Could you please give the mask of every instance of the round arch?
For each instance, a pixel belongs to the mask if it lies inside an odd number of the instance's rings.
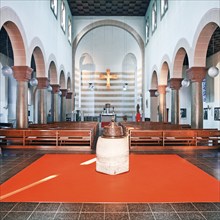
[[[27,58],[28,59],[28,63],[31,63],[31,58],[33,53],[35,61],[37,70],[37,76],[40,77],[46,77],[46,66],[45,57],[46,57],[43,45],[41,41],[38,37],[35,37],[31,42],[30,47],[29,45],[29,50],[28,50],[30,53]]]
[[[188,62],[189,61],[193,59],[189,57],[192,57],[191,53],[191,49],[187,40],[183,38],[179,40],[176,46],[174,51],[174,55],[172,60],[173,66],[173,68],[171,72],[171,78],[181,78],[182,76],[183,65],[184,59],[187,54],[188,58]]]
[[[48,75],[50,82],[50,84],[58,84],[57,73],[57,69],[55,64],[54,61],[51,61],[50,65],[49,66],[49,77]]]
[[[173,70],[171,79],[172,78],[182,78],[183,67],[184,59],[186,55],[188,56],[186,51],[182,46],[177,52],[174,59]]]
[[[136,72],[137,70],[137,60],[136,56],[132,53],[127,53],[124,58],[122,64],[122,72],[127,72],[131,71]]]
[[[46,75],[45,66],[44,57],[41,49],[38,46],[34,48],[33,53],[34,58],[36,66],[36,77],[45,77]]]
[[[166,54],[162,60],[162,62],[159,78],[159,84],[162,85],[167,85],[168,76],[170,68],[169,68],[171,65],[171,63],[167,55]]]
[[[151,89],[157,89],[158,85],[158,78],[157,73],[154,69],[151,79]]]
[[[80,58],[79,63],[80,71],[86,70],[91,71],[95,71],[95,65],[93,59],[89,53],[83,53],[81,57]]]
[[[70,92],[71,90],[71,80],[70,76],[68,76],[67,81],[67,91]]]
[[[206,54],[211,37],[217,27],[220,26],[219,13],[220,15],[220,9],[215,8],[210,10],[204,15],[199,24],[195,33],[193,44],[192,49],[193,47],[193,60],[190,66],[206,66]]]
[[[145,58],[144,42],[140,35],[138,34],[136,30],[127,24],[123,22],[115,20],[107,19],[103,20],[102,20],[94,22],[88,25],[81,30],[81,31],[75,38],[72,45],[72,53],[73,57],[72,68],[73,72],[72,73],[72,79],[76,78],[75,77],[75,56],[77,48],[79,43],[86,34],[94,29],[105,26],[114,26],[122,29],[126,31],[133,36],[139,46],[141,53],[142,61],[141,63],[142,69],[143,83],[145,80],[145,76],[144,72],[145,68],[144,64]],[[144,101],[145,99],[144,86],[142,86],[142,91]],[[73,85],[72,87],[73,89],[73,93],[75,88],[74,84],[75,80],[72,81]],[[144,106],[144,112],[145,110],[145,104]],[[72,107],[75,108],[75,107],[76,106]]]
[[[60,73],[59,83],[60,87],[60,89],[65,89],[66,88],[65,77],[65,76],[63,69]]]
[[[21,22],[15,11],[8,7],[2,7],[0,10],[1,17],[0,22],[0,28],[3,26],[7,32],[11,42],[13,50],[14,60],[14,66],[26,66],[28,62],[27,63],[27,58],[26,54],[27,48],[26,49],[27,42],[25,32]]]

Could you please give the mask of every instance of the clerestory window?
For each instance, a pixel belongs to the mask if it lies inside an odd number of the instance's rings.
[[[157,26],[157,5],[155,0],[152,6],[152,32],[154,32]]]
[[[50,0],[50,6],[55,16],[57,17],[57,10],[58,0]]]
[[[61,3],[61,26],[64,32],[66,31],[66,10],[65,5],[63,0]]]

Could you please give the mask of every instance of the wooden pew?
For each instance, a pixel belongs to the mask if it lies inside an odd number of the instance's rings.
[[[197,145],[214,146],[216,145],[217,146],[220,140],[220,131],[216,129],[203,129],[199,130],[196,130],[197,135],[196,137],[197,141]]]
[[[196,146],[197,142],[196,141],[196,131],[194,130],[190,130],[186,129],[188,130],[164,130],[163,133],[163,146],[168,145],[189,145]]]
[[[33,129],[31,130],[25,130],[25,138],[24,136],[25,141],[25,145],[53,145],[58,146],[58,131],[56,130],[43,130]]]
[[[137,146],[155,145],[160,146],[162,145],[163,141],[163,131],[151,130],[130,130],[130,147]]]
[[[91,135],[91,131],[89,130],[59,130],[58,133],[58,142],[60,146],[64,145],[79,146],[89,146],[89,148],[92,144]]]
[[[20,129],[0,129],[0,144],[3,145],[25,145],[24,140],[24,130]]]
[[[211,133],[209,138],[212,143],[213,146],[220,146],[220,130],[213,130]]]

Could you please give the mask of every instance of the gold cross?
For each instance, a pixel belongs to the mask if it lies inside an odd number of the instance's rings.
[[[117,79],[118,78],[116,74],[114,74],[110,75],[110,69],[107,69],[106,71],[106,75],[104,74],[100,74],[100,79],[106,79],[106,84],[107,88],[110,88],[110,79]]]

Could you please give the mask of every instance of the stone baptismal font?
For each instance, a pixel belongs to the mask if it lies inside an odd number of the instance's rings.
[[[103,134],[102,136],[98,138],[96,149],[96,171],[107,174],[112,175],[120,174],[121,173],[128,172],[129,170],[129,149],[128,138],[124,129],[112,120],[109,125],[105,126],[103,130]]]

